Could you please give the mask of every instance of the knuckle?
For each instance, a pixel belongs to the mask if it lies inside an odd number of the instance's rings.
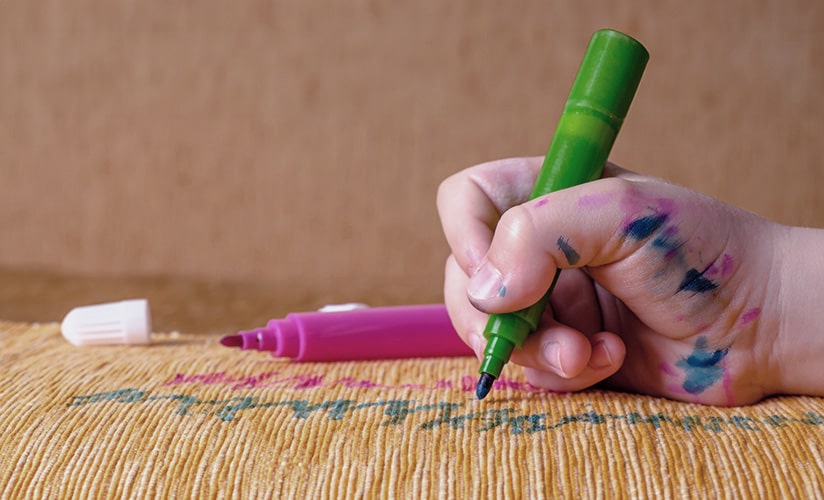
[[[511,208],[504,213],[501,218],[496,229],[496,236],[500,233],[508,239],[514,240],[521,244],[530,244],[535,242],[536,232],[535,222],[532,216],[532,212],[523,205],[518,205]]]
[[[605,191],[613,193],[620,199],[624,199],[627,197],[633,198],[641,195],[641,190],[636,182],[625,178],[617,177],[611,177],[600,180]]]
[[[443,180],[439,185],[436,192],[436,204],[439,210],[442,210],[445,202],[453,196],[453,186],[455,182],[455,174]]]

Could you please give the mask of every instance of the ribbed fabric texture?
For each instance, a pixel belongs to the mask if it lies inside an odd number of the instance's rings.
[[[753,406],[728,409],[701,406],[636,395],[597,391],[565,395],[545,393],[527,385],[516,367],[510,365],[486,401],[474,399],[477,361],[469,358],[315,364],[299,364],[220,346],[214,336],[154,334],[153,345],[142,347],[73,347],[61,337],[58,324],[0,323],[0,365],[4,377],[0,390],[0,486],[3,498],[101,498],[106,497],[297,498],[821,498],[824,487],[824,399],[802,397],[773,398]]]

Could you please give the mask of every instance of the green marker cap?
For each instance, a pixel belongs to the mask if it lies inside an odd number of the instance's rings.
[[[617,131],[625,118],[636,91],[649,58],[649,53],[641,43],[629,36],[613,30],[605,29],[594,32],[568,97],[566,108],[584,108],[591,112],[602,113]]]

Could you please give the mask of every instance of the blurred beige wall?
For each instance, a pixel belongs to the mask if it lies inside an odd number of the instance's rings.
[[[611,159],[630,168],[667,178],[785,223],[824,226],[821,153],[824,115],[824,3],[817,1],[515,1],[237,1],[210,0],[201,2],[5,0],[0,7],[0,266],[109,275],[165,275],[278,283],[299,293],[339,288],[342,301],[378,293],[387,300],[440,300],[442,263],[447,253],[433,203],[441,179],[473,163],[502,157],[543,154],[590,33],[608,26],[638,37],[650,50],[651,62]]]

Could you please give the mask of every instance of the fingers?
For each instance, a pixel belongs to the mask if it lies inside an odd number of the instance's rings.
[[[438,189],[437,204],[443,229],[456,263],[469,276],[475,275],[469,287],[469,295],[477,307],[489,312],[499,312],[525,307],[539,298],[552,280],[556,268],[580,267],[593,264],[593,251],[583,257],[576,245],[589,241],[589,249],[594,250],[614,233],[619,222],[615,216],[620,212],[610,198],[618,198],[622,191],[628,192],[646,181],[663,182],[625,170],[613,164],[607,164],[602,175],[607,179],[526,203],[542,161],[540,157],[499,160],[471,167],[446,179]],[[592,213],[607,208],[613,217],[604,218]],[[510,283],[518,283],[514,290],[510,288]],[[577,202],[569,202],[577,196]]]
[[[539,387],[557,391],[577,391],[598,383],[616,373],[624,362],[626,350],[624,342],[616,334],[602,331],[601,318],[594,285],[580,270],[570,270],[562,273],[540,327],[528,337],[522,348],[514,351],[511,361],[524,367],[529,381]]]
[[[472,348],[479,360],[483,358],[483,350],[486,342],[482,335],[488,316],[475,308],[467,301],[466,288],[468,278],[457,262],[454,255],[450,255],[446,263],[445,270],[444,293],[445,304],[454,327],[464,342]]]
[[[601,332],[594,335],[591,340],[573,331],[552,327],[545,331],[531,336],[527,342],[537,345],[533,348],[524,347],[519,353],[517,362],[525,365],[524,373],[528,381],[535,386],[553,391],[570,392],[582,390],[598,383],[615,374],[623,364],[626,352],[624,344],[618,336],[609,332]],[[530,353],[534,358],[529,362],[520,358]]]
[[[511,207],[527,200],[540,167],[542,159],[536,157],[501,160],[475,166],[462,171],[446,179],[439,188],[437,198],[437,205],[444,233],[457,263],[468,274],[473,273],[486,253],[492,238],[493,232],[502,213]]]
[[[559,269],[563,270],[537,331],[529,335],[524,346],[513,352],[511,363],[524,366],[528,381],[537,386],[556,391],[577,391],[610,378],[610,382],[629,387],[643,386],[645,365],[658,363],[652,343],[659,338],[681,340],[740,319],[739,297],[747,296],[744,270],[758,268],[752,264],[754,234],[764,225],[763,220],[713,199],[663,181],[607,165],[601,179],[527,201],[540,160],[506,160],[474,167],[445,181],[438,193],[438,206],[446,235],[454,255],[447,263],[445,290],[447,308],[458,332],[480,357],[487,341],[481,336],[490,313],[503,313],[528,307],[543,296]]]
[[[551,296],[549,306],[553,317],[556,321],[569,326],[589,336],[604,329],[603,312],[595,283],[583,270],[573,269],[562,272]]]
[[[628,277],[623,268],[610,266],[633,255],[669,218],[675,204],[665,183],[627,171],[610,164],[605,170],[603,179],[527,201],[541,160],[533,158],[489,163],[468,169],[444,181],[438,192],[438,208],[445,234],[453,253],[446,264],[445,301],[456,330],[481,359],[486,342],[482,334],[490,313],[506,312],[528,307],[544,294],[558,269],[565,269],[551,298],[550,309],[538,330],[529,336],[524,346],[514,352],[511,361],[524,366],[533,385],[559,391],[581,390],[614,375],[621,367],[626,353],[625,343],[616,335],[603,330],[606,316],[599,295],[642,283],[643,276]],[[597,276],[601,284],[596,286],[591,278]],[[646,266],[634,266],[646,273]]]
[[[673,217],[676,193],[666,197],[672,190],[665,183],[656,184],[643,180],[631,180],[636,174],[611,166],[607,174],[613,176],[546,195],[511,208],[501,216],[485,257],[469,281],[467,292],[473,305],[486,312],[493,313],[511,311],[527,307],[541,298],[551,283],[557,269],[592,268],[614,264],[628,257],[641,247]],[[661,240],[662,245],[679,243],[674,239],[670,241]]]
[[[569,318],[569,325],[552,318],[537,331],[530,335],[522,348],[515,351],[511,359],[512,363],[524,366],[527,378],[533,385],[555,391],[577,391],[596,384],[616,373],[624,362],[626,349],[623,342],[617,335],[607,332],[599,332],[598,314],[590,310],[580,310],[583,314],[576,315],[574,311],[560,312],[564,308],[575,308],[574,301],[583,304],[592,304],[591,296],[595,293],[591,284],[584,286],[585,275],[577,270],[563,274],[557,288],[559,311],[555,316]],[[479,311],[470,304],[464,292],[468,279],[454,257],[450,255],[445,268],[445,302],[454,326],[459,334],[481,361],[486,343],[482,333],[489,315]],[[554,316],[550,310],[546,317]]]

